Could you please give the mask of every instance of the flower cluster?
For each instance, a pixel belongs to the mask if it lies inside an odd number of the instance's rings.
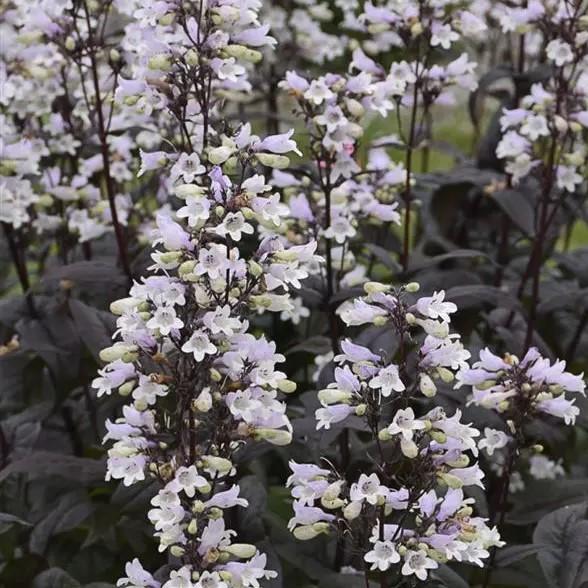
[[[452,382],[455,371],[466,366],[469,353],[463,349],[458,336],[449,334],[449,315],[457,310],[455,305],[445,301],[443,292],[420,298],[411,305],[405,298],[419,288],[414,283],[394,292],[383,284],[369,283],[365,285],[368,296],[343,305],[339,314],[348,325],[373,324],[392,327],[400,340],[399,363],[347,339],[341,343],[342,353],[335,357],[334,381],[317,394],[323,407],[316,411],[317,429],[328,428],[354,415],[363,421],[375,440],[374,470],[352,481],[335,469],[291,462],[292,475],[288,482],[294,498],[294,516],[288,525],[298,539],[307,539],[332,531],[350,536],[364,563],[373,571],[385,572],[398,563],[399,574],[425,580],[429,570],[437,568],[439,563],[454,559],[481,565],[491,546],[501,545],[496,531],[489,529],[484,520],[473,516],[472,500],[465,497],[462,487],[481,484],[483,472],[470,456],[477,456],[479,431],[462,423],[459,409],[451,418],[438,406],[417,417],[414,404],[421,393],[430,399],[436,392],[435,379]],[[409,362],[407,351],[415,325],[425,330],[425,340]]]
[[[387,97],[390,89],[385,82],[376,80],[369,72],[344,75],[328,74],[309,81],[291,70],[280,85],[296,102],[295,113],[304,121],[309,137],[313,166],[308,170],[294,170],[290,173],[276,172],[275,183],[282,187],[290,208],[289,232],[297,237],[309,234],[327,245],[328,268],[337,274],[337,284],[350,285],[364,281],[365,268],[355,263],[353,244],[358,234],[358,226],[372,224],[380,226],[384,223],[399,224],[400,218],[396,196],[406,183],[406,173],[401,165],[393,163],[384,149],[370,149],[367,168],[363,168],[359,161],[358,144],[362,137],[365,120],[368,113],[373,112],[384,115],[394,105]],[[327,278],[333,282],[333,275]]]
[[[87,2],[56,3],[38,0],[33,2],[15,2],[13,9],[6,12],[2,27],[3,43],[2,79],[3,139],[2,193],[3,201],[1,220],[17,229],[32,229],[36,234],[55,239],[59,245],[62,259],[67,260],[69,251],[76,243],[86,244],[115,229],[122,249],[121,227],[127,225],[132,205],[130,183],[134,178],[131,170],[137,145],[146,144],[154,134],[148,129],[136,137],[122,133],[136,121],[110,104],[122,64],[120,55],[115,47],[120,39],[116,33],[106,34],[107,26],[114,17],[111,3],[90,6]]]
[[[272,341],[249,333],[249,315],[262,311],[287,312],[293,309],[289,291],[297,288],[319,262],[314,241],[292,245],[278,234],[287,210],[261,172],[262,167],[287,168],[288,153],[298,151],[291,132],[261,138],[253,134],[249,124],[226,125],[222,101],[227,92],[248,89],[247,65],[262,56],[256,48],[272,43],[267,26],[258,22],[256,2],[243,12],[238,1],[202,4],[192,14],[183,3],[159,3],[135,11],[144,45],[132,69],[137,78],[122,82],[116,99],[130,108],[159,110],[174,129],[175,150],[142,152],[140,175],[155,172],[164,177],[160,184],[170,191],[169,202],[157,212],[150,275],[134,282],[127,298],[117,301],[110,307],[117,316],[117,342],[100,354],[107,363],[94,383],[99,395],[115,390],[132,400],[116,423],[108,422],[106,440],[115,442],[108,452],[108,478],[121,479],[126,486],[152,476],[161,484],[149,515],[161,548],[179,559],[181,567],[172,571],[164,587],[184,586],[228,588],[259,586],[259,580],[275,574],[265,569],[266,559],[254,546],[232,542],[236,532],[227,527],[222,510],[247,505],[235,483],[235,454],[247,441],[260,440],[283,446],[291,441],[291,426],[278,393],[292,393],[296,387],[277,366],[285,360]],[[131,562],[121,584],[152,583],[151,577],[138,562]]]
[[[457,387],[464,385],[472,386],[473,390],[471,402],[477,405],[497,411],[510,421],[519,423],[523,414],[526,420],[535,416],[548,415],[561,419],[568,425],[573,425],[580,410],[574,406],[575,400],[567,397],[565,393],[578,393],[584,395],[585,387],[582,374],[578,376],[565,371],[566,361],[558,361],[552,364],[548,359],[542,357],[536,348],[531,348],[521,360],[512,354],[506,354],[502,359],[487,349],[480,351],[480,359],[470,367],[461,370],[457,375]]]
[[[498,158],[504,160],[506,172],[511,176],[514,185],[532,173],[550,173],[550,182],[562,192],[575,193],[583,182],[582,172],[586,162],[585,130],[588,123],[588,112],[586,108],[586,99],[588,91],[588,76],[585,65],[588,48],[588,31],[584,30],[583,23],[586,17],[586,8],[576,9],[575,3],[564,1],[553,4],[534,2],[527,9],[511,7],[508,19],[517,22],[517,27],[525,26],[543,33],[542,43],[545,47],[545,55],[549,68],[545,81],[532,84],[529,94],[523,97],[520,107],[505,110],[500,121],[503,134],[496,151]]]
[[[452,382],[456,371],[465,367],[471,354],[462,346],[459,334],[450,333],[450,315],[457,310],[456,305],[445,300],[445,291],[434,292],[432,296],[422,297],[411,303],[406,296],[418,290],[419,284],[412,283],[396,292],[390,286],[369,281],[364,286],[367,296],[343,303],[338,311],[344,323],[350,326],[367,325],[371,324],[382,327],[389,326],[395,330],[403,341],[411,339],[411,331],[416,328],[422,329],[426,335],[418,350],[415,384],[426,397],[435,396],[436,390],[435,380]]]

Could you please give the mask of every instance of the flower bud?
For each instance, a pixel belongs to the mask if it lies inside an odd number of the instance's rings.
[[[355,415],[359,417],[360,417],[364,416],[367,410],[367,405],[362,403],[363,404],[359,404],[355,409]]]
[[[241,559],[248,559],[252,557],[257,553],[257,549],[254,545],[242,543],[234,543],[220,549],[225,552],[230,554]]]
[[[346,520],[351,521],[357,518],[361,514],[362,508],[362,502],[351,502],[345,507],[343,511],[343,515]]]
[[[120,61],[121,57],[120,53],[116,48],[112,48],[109,53],[109,58],[112,63],[117,63]]]
[[[193,501],[191,509],[194,514],[201,514],[205,509],[206,508],[203,502],[199,500],[194,500],[196,501]]]
[[[76,48],[76,43],[74,38],[70,36],[69,35],[66,39],[64,44],[67,51],[72,51]]]
[[[246,220],[251,220],[255,219],[257,215],[256,214],[251,208],[247,207],[243,207],[242,206],[241,211]]]
[[[459,517],[468,517],[472,516],[473,512],[473,509],[469,506],[463,506],[465,507],[460,508],[457,513]]]
[[[138,349],[137,345],[127,344],[122,342],[118,342],[111,346],[100,351],[99,356],[102,361],[109,363],[119,359],[128,363],[138,359]]]
[[[475,386],[479,390],[486,390],[491,388],[495,386],[497,381],[493,380],[486,380]]]
[[[407,440],[402,437],[400,443],[402,453],[409,459],[413,459],[417,457],[418,453],[418,448],[416,444],[411,440]]]
[[[225,458],[223,458],[216,456],[206,455],[202,457],[203,464],[206,468],[215,472],[217,472],[221,475],[225,475],[233,469],[233,465],[231,461]]]
[[[326,405],[344,403],[348,403],[352,397],[352,393],[347,391],[336,389],[338,388],[328,388],[318,391],[318,398],[322,405]]]
[[[508,400],[504,400],[500,402],[499,402],[497,406],[497,410],[501,413],[506,411],[509,407],[509,402]]]
[[[454,381],[454,374],[448,369],[444,367],[440,367],[438,368],[437,369],[437,373],[443,382],[447,383],[448,384]]]
[[[136,399],[133,404],[134,408],[139,411],[143,413],[147,409],[149,405],[145,399]]]
[[[113,301],[110,305],[110,312],[115,315],[120,316],[126,312],[132,311],[137,307],[141,300],[133,297],[129,297]]]
[[[437,387],[429,375],[425,374],[421,374],[419,380],[419,388],[421,392],[425,397],[430,398],[434,397],[437,391]]]
[[[172,545],[170,549],[170,553],[174,556],[177,557],[181,557],[185,554],[185,549],[182,547],[178,545]]]
[[[220,372],[214,368],[210,368],[209,372],[211,377],[212,381],[216,382],[220,382],[222,380],[222,376]]]
[[[321,504],[325,509],[331,510],[338,509],[345,505],[345,501],[339,498],[329,499],[324,496],[321,499]]]
[[[372,35],[376,35],[387,31],[391,28],[389,24],[384,22],[379,22],[381,23],[370,24],[367,29],[369,34]]]
[[[119,387],[118,390],[119,395],[123,397],[129,396],[135,388],[136,382],[135,380],[131,380],[127,382],[126,382]]]
[[[419,36],[423,33],[423,26],[421,22],[416,22],[411,26],[410,31],[412,38],[415,38]]]
[[[323,494],[323,498],[325,498],[328,500],[334,500],[340,496],[341,489],[344,483],[344,482],[340,480],[335,482],[334,482],[327,487]]]
[[[192,402],[192,409],[199,412],[208,412],[212,407],[212,397],[209,388],[204,388],[201,392]]]
[[[211,149],[208,153],[208,160],[214,165],[220,165],[226,161],[233,153],[233,148],[226,146],[222,146],[215,148]]]
[[[224,47],[222,51],[223,55],[230,57],[234,57],[238,59],[252,63],[258,63],[263,58],[262,53],[256,50],[247,47],[242,45],[232,44]]]
[[[194,184],[182,184],[174,187],[174,194],[180,198],[186,198],[189,196],[204,196],[208,190],[202,186],[198,186]]]
[[[297,384],[293,381],[288,379],[284,379],[279,381],[277,386],[280,391],[286,394],[289,394],[295,392],[297,388]]]
[[[415,293],[419,291],[420,289],[420,284],[417,282],[411,282],[405,285],[405,290],[410,293]]]
[[[248,264],[249,270],[253,277],[258,277],[262,275],[263,274],[263,270],[262,266],[257,263],[257,262],[253,260],[249,260]]]
[[[265,440],[274,445],[279,446],[284,446],[290,444],[292,440],[292,433],[289,431],[281,429],[261,428],[256,428],[254,432],[254,438],[258,440]]]
[[[184,57],[186,62],[189,66],[194,67],[198,65],[200,61],[199,58],[198,52],[191,48],[186,53]]]
[[[174,22],[175,18],[175,14],[172,12],[168,12],[157,19],[158,24],[162,26],[169,26]]]
[[[345,105],[350,114],[356,118],[360,118],[365,113],[365,109],[360,102],[354,99],[348,98],[345,101]]]
[[[441,481],[445,483],[448,487],[454,489],[458,489],[463,487],[463,483],[461,479],[454,475],[447,473],[442,473],[438,476]]]
[[[305,525],[297,527],[293,530],[293,535],[299,540],[303,541],[312,539],[323,533],[328,533],[329,529],[328,523],[319,523],[321,522],[310,525]]]
[[[448,461],[446,462],[450,467],[455,468],[463,468],[467,467],[470,463],[470,458],[465,454],[461,454],[460,456],[453,460]]]
[[[388,317],[386,316],[381,316],[381,315],[375,317],[372,322],[375,326],[384,326],[388,321]]]
[[[284,169],[288,168],[290,164],[290,160],[287,156],[274,154],[264,153],[257,153],[256,156],[260,163],[265,166],[276,169]]]
[[[387,429],[383,429],[379,431],[378,436],[379,440],[382,441],[389,441],[392,437],[390,434]]]
[[[429,434],[433,440],[434,439],[437,443],[442,444],[446,443],[447,439],[447,435],[442,431],[437,430],[433,430],[429,432]]]
[[[435,549],[430,549],[429,547],[427,556],[439,563],[446,563],[448,560],[447,556],[442,553],[443,552],[438,551]]]
[[[173,264],[179,262],[183,255],[182,251],[170,251],[159,254],[160,261],[165,264]]]
[[[189,534],[194,535],[198,532],[198,526],[197,519],[193,518],[190,522],[187,528],[187,530]]]
[[[415,315],[409,312],[408,311],[405,315],[405,319],[407,323],[407,324],[412,325],[416,324],[417,319]]]
[[[379,282],[375,282],[371,281],[372,282],[367,282],[363,285],[364,291],[368,294],[373,294],[390,291],[390,286]]]
[[[152,70],[156,70],[167,71],[171,69],[171,63],[170,56],[166,54],[158,54],[151,57],[148,61],[148,68]]]

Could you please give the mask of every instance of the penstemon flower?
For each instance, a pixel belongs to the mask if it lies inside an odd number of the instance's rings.
[[[367,296],[343,304],[340,310],[341,319],[348,325],[374,324],[391,328],[399,340],[398,364],[392,358],[345,339],[341,344],[341,353],[335,357],[334,381],[317,394],[322,406],[315,413],[317,429],[329,428],[354,417],[364,425],[359,429],[370,433],[374,443],[368,453],[374,467],[356,476],[336,469],[326,458],[324,466],[290,462],[292,473],[288,481],[294,500],[294,515],[288,526],[298,539],[307,540],[325,533],[334,533],[351,543],[350,554],[358,554],[359,560],[350,563],[363,566],[367,580],[371,572],[385,574],[388,578],[405,576],[424,581],[440,563],[455,560],[482,565],[491,547],[502,545],[496,530],[488,527],[484,519],[473,516],[472,499],[466,498],[463,488],[482,485],[483,473],[478,464],[472,461],[478,454],[478,430],[461,422],[461,411],[457,410],[450,418],[440,406],[422,411],[422,397],[430,398],[436,394],[437,381],[451,382],[458,370],[465,369],[469,356],[456,335],[449,333],[449,319],[457,306],[444,300],[443,291],[410,302],[410,295],[419,289],[417,283],[395,290],[386,285],[371,282],[364,285]],[[424,339],[411,355],[410,350],[420,331],[424,330]]]
[[[487,349],[480,351],[480,360],[457,374],[457,386],[465,385],[472,386],[473,391],[471,400],[474,404],[498,411],[507,420],[521,424],[521,418],[530,419],[536,416],[547,415],[564,420],[566,425],[573,425],[579,412],[578,408],[574,406],[575,399],[566,397],[566,393],[577,393],[585,395],[585,385],[582,374],[577,376],[565,371],[565,361],[557,361],[552,365],[548,359],[541,357],[537,349],[531,348],[520,361],[515,355],[508,354],[503,358],[497,356]]]
[[[266,569],[267,558],[252,545],[235,542],[236,532],[225,523],[224,510],[247,505],[236,482],[235,455],[245,443],[264,440],[277,446],[290,443],[292,429],[279,393],[292,393],[296,387],[277,366],[285,360],[271,340],[250,333],[248,317],[257,311],[288,312],[295,310],[289,294],[308,276],[308,269],[319,262],[314,241],[291,246],[277,234],[288,211],[261,172],[261,166],[283,168],[289,164],[287,153],[298,151],[291,132],[259,138],[246,122],[232,128],[223,121],[223,103],[233,91],[248,89],[248,63],[262,57],[257,48],[273,41],[257,18],[258,2],[252,2],[245,13],[238,1],[201,4],[161,3],[136,11],[148,49],[134,69],[138,79],[126,82],[118,98],[134,109],[145,93],[154,111],[162,108],[178,130],[176,151],[142,153],[142,170],[170,176],[161,183],[171,191],[170,202],[179,207],[164,207],[157,213],[150,274],[134,282],[128,297],[112,304],[112,311],[117,315],[118,341],[100,355],[109,363],[94,382],[99,394],[117,391],[133,400],[114,423],[107,421],[107,439],[115,442],[108,452],[108,479],[122,479],[126,486],[152,476],[160,485],[148,515],[162,550],[179,559],[162,587],[185,586],[235,588],[259,585],[259,580],[275,577],[275,572]],[[138,562],[132,562],[121,584],[156,583]]]

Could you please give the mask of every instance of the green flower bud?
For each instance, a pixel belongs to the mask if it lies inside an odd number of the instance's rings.
[[[342,403],[348,403],[352,397],[352,393],[347,391],[336,389],[338,388],[327,388],[319,391],[318,396],[320,402],[326,405]]]
[[[169,55],[165,54],[159,54],[151,57],[148,61],[148,69],[154,70],[169,71],[171,68],[171,60]]]
[[[189,66],[193,67],[197,66],[200,62],[198,53],[195,49],[190,49],[186,52],[185,57],[186,62]]]
[[[429,432],[429,434],[435,441],[441,444],[442,444],[446,443],[447,439],[447,435],[443,432],[438,430],[433,430]]]
[[[180,264],[178,268],[178,275],[182,278],[187,274],[191,274],[193,271],[197,263],[196,260],[189,260]]]
[[[234,543],[222,548],[222,551],[230,554],[241,559],[248,559],[254,556],[257,551],[257,549],[254,545],[242,543]]]
[[[257,63],[262,60],[263,56],[261,52],[249,48],[242,45],[229,45],[223,48],[222,52],[225,56],[230,57],[234,57],[238,59],[252,63]]]
[[[437,477],[450,488],[455,489],[462,488],[463,484],[462,480],[456,476],[448,473],[442,473]]]
[[[265,166],[276,169],[284,169],[288,168],[290,164],[290,160],[287,156],[274,154],[264,153],[257,153],[256,156],[260,163]]]
[[[289,394],[295,392],[297,388],[297,384],[294,381],[286,379],[285,379],[278,381],[278,389],[282,392],[286,394]]]
[[[110,305],[110,312],[115,315],[120,316],[126,312],[134,310],[141,303],[140,299],[132,297],[127,297],[112,302]]]
[[[346,520],[351,521],[355,519],[360,515],[362,510],[362,506],[361,502],[351,502],[345,507],[343,511],[343,515]]]
[[[232,470],[233,466],[232,462],[230,460],[216,456],[207,455],[202,457],[202,460],[206,468],[213,471],[223,475],[228,474]]]
[[[292,440],[292,433],[286,430],[282,430],[266,428],[256,428],[254,433],[254,437],[258,440],[262,439],[267,441],[272,444],[278,446],[284,446],[290,444]]]
[[[186,198],[189,196],[204,196],[208,190],[202,186],[198,186],[194,184],[183,184],[175,187],[174,191],[175,195],[181,198]]]
[[[375,282],[367,282],[363,285],[364,291],[368,294],[374,294],[389,291],[391,287],[388,285],[379,282]]]
[[[419,381],[419,388],[421,392],[425,397],[430,398],[435,396],[437,391],[437,387],[431,378],[426,374],[421,374]]]
[[[100,351],[99,356],[102,361],[109,363],[120,359],[125,362],[129,363],[138,359],[138,347],[135,345],[127,344],[122,342],[118,342],[111,346]]]
[[[402,437],[400,443],[401,451],[407,458],[412,459],[416,458],[418,454],[418,448],[416,444],[411,440],[407,440]]]
[[[208,160],[214,165],[220,165],[226,161],[233,153],[233,148],[226,146],[221,146],[216,148],[212,148],[208,153]]]
[[[131,380],[127,382],[126,382],[119,387],[118,390],[119,395],[123,397],[129,396],[135,388],[136,382],[135,380]]]

